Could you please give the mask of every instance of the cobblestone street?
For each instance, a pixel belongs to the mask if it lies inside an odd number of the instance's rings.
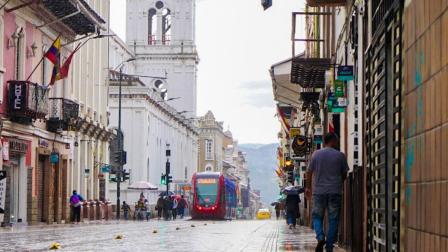
[[[67,225],[32,227],[20,227],[12,229],[0,229],[0,251],[43,251],[48,250],[53,242],[59,242],[62,251],[205,251],[314,251],[315,242],[312,230],[302,227],[295,230],[289,230],[283,221],[195,221],[179,220],[168,222],[162,221],[109,223],[95,224]],[[123,239],[115,239],[117,235],[122,235]],[[344,251],[339,249],[334,251]]]

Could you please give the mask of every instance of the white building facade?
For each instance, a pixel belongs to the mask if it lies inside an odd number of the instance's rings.
[[[165,185],[161,185],[161,176],[165,171],[166,157],[165,152],[168,147],[171,151],[170,163],[171,169],[171,174],[174,183],[170,185],[170,190],[180,193],[189,193],[184,191],[183,186],[189,184],[192,176],[197,167],[198,145],[198,134],[192,120],[189,120],[162,99],[159,92],[154,91],[153,87],[147,86],[143,81],[151,82],[158,79],[144,77],[140,78],[133,75],[123,74],[122,79],[122,131],[124,135],[124,149],[127,153],[127,163],[123,168],[130,172],[130,179],[122,184],[121,195],[121,200],[132,203],[137,201],[141,192],[126,188],[131,184],[138,181],[147,181],[157,186],[159,190],[153,193],[145,194],[153,205],[156,200],[158,192],[166,189]],[[119,73],[111,70],[109,97],[110,125],[116,128],[118,124],[118,88]],[[125,60],[134,57],[132,51],[124,47],[124,43],[117,38],[112,38],[110,44],[110,64],[115,67]],[[124,72],[133,72],[135,64],[139,64],[139,60],[124,64]],[[112,202],[116,201],[116,187],[115,183],[110,182],[109,186]]]
[[[153,87],[154,83],[162,81],[167,92],[167,98],[178,98],[178,99],[170,101],[170,105],[174,107],[177,111],[189,111],[184,114],[188,117],[196,116],[197,76],[197,72],[198,56],[196,51],[195,38],[195,0],[127,0],[127,16],[126,43],[138,59],[135,63],[136,67],[136,73],[142,75],[163,76],[166,74],[167,80],[142,80],[148,85]]]

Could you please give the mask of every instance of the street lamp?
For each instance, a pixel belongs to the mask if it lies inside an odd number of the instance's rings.
[[[120,156],[119,163],[119,168],[116,175],[117,175],[117,215],[116,217],[118,221],[120,218],[120,187],[121,177],[123,169],[123,146],[122,137],[123,135],[121,131],[121,120],[122,92],[122,72],[124,64],[133,61],[137,59],[133,58],[130,58],[128,59],[123,61],[114,69],[115,71],[118,67],[119,69],[119,94],[118,99],[119,97],[118,112],[118,151]]]

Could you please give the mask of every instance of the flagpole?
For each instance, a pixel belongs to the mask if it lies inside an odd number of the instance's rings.
[[[34,72],[36,71],[39,66],[43,61],[46,55],[46,52],[42,57],[38,63],[34,68],[26,80],[26,81],[30,81],[29,80]],[[61,34],[60,33],[54,41],[53,40],[52,46],[54,42],[55,41],[59,38],[60,38]]]

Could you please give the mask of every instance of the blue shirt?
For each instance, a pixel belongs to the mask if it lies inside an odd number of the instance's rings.
[[[313,172],[313,179],[312,188],[313,194],[342,194],[342,185],[344,180],[343,176],[349,169],[345,155],[337,150],[332,148],[328,147],[321,149],[314,152],[310,163],[307,170]]]

